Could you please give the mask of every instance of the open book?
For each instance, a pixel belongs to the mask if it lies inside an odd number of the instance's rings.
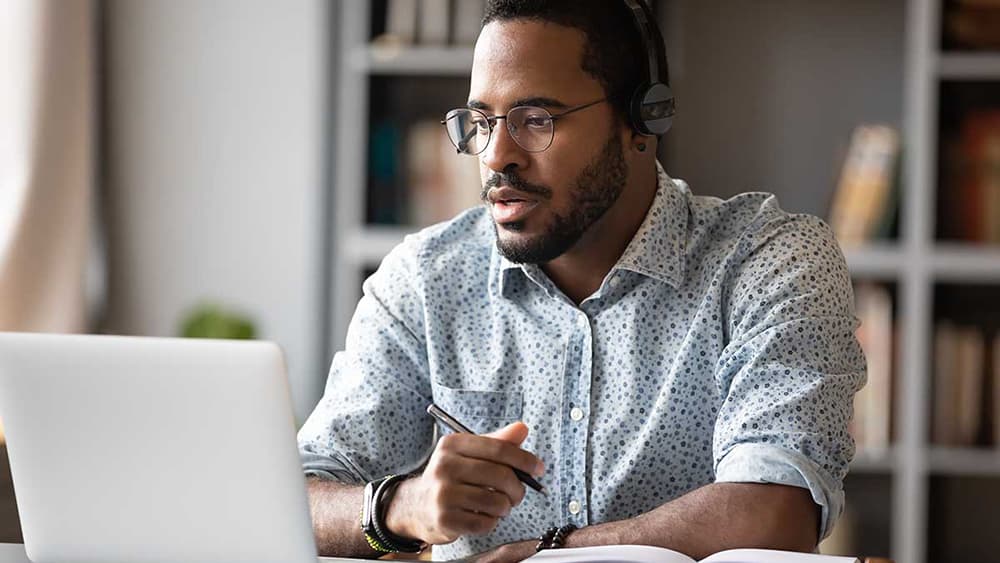
[[[657,547],[633,545],[611,545],[605,546],[544,550],[525,560],[537,563],[858,563],[857,558],[760,549],[736,549],[719,552],[699,561],[673,550]]]

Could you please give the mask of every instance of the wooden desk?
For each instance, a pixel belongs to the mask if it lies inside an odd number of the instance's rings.
[[[0,563],[31,563],[26,555],[22,544],[16,543],[0,543]],[[371,560],[354,559],[344,558],[319,558],[318,562],[327,563],[350,563],[365,562],[370,563]]]

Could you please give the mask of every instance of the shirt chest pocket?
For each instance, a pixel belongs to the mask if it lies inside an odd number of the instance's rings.
[[[517,420],[522,420],[522,393],[451,388],[433,382],[432,387],[434,401],[438,406],[477,434],[491,432]]]

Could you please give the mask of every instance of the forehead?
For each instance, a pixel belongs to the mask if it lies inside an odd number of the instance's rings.
[[[514,100],[536,97],[552,98],[568,105],[603,95],[603,89],[596,79],[582,70],[581,66],[585,37],[583,31],[553,23],[531,20],[493,21],[483,28],[476,45],[471,80],[469,100],[480,102],[495,110],[502,109]]]

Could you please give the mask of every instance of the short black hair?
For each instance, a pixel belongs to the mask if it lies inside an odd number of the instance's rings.
[[[623,0],[489,0],[482,23],[484,27],[491,22],[523,19],[541,21],[578,29],[585,34],[585,44],[580,68],[600,82],[617,114],[627,123],[632,96],[648,72],[648,55],[632,11]],[[653,47],[657,51],[659,76],[653,78],[665,84],[669,83],[664,41],[658,25],[647,7]]]

